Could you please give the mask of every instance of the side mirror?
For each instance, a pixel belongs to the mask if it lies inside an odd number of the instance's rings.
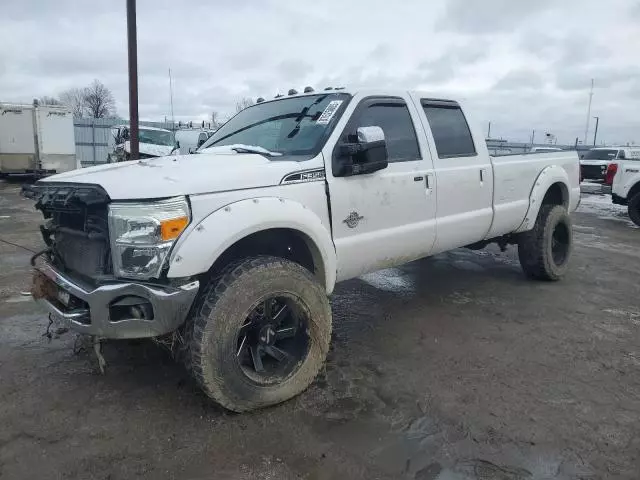
[[[180,147],[180,143],[181,142],[177,141],[176,140],[175,147],[179,149]]]
[[[356,132],[357,142],[353,143],[343,143],[338,145],[338,161],[334,172],[334,176],[349,176],[372,173],[388,167],[388,157],[385,138],[383,130],[379,126],[359,127]]]
[[[197,147],[195,148],[198,148],[204,144],[206,140],[204,139],[200,139],[197,144]]]

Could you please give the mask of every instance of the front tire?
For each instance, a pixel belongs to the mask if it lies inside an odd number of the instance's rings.
[[[640,193],[637,193],[629,200],[628,205],[628,213],[630,217],[634,224],[640,226]]]
[[[327,355],[331,336],[331,311],[325,290],[309,271],[298,264],[282,258],[264,256],[245,259],[228,267],[206,287],[201,295],[200,303],[188,328],[193,328],[188,332],[191,373],[206,394],[227,409],[238,412],[247,411],[272,405],[288,400],[305,390],[317,375]]]
[[[526,275],[532,279],[556,281],[563,277],[568,269],[569,260],[573,249],[571,220],[564,206],[556,205],[542,205],[534,226],[532,230],[520,234],[518,242],[518,251],[520,263]]]

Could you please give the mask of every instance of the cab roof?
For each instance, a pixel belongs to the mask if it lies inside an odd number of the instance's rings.
[[[329,89],[321,89],[306,93],[302,92],[298,92],[294,94],[280,94],[276,97],[270,98],[264,98],[264,102],[259,102],[256,104],[266,103],[289,98],[327,94],[346,94],[352,96],[359,94],[363,94],[366,96],[402,96],[408,94],[414,94],[420,97],[443,101],[447,101],[454,102],[449,98],[422,91],[417,91],[408,89],[388,88],[364,88],[332,87]]]

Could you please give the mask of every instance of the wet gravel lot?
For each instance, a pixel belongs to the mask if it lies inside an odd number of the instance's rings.
[[[640,230],[631,224],[623,208],[611,205],[608,197],[597,194],[599,187],[588,187],[574,219],[575,252],[568,278],[559,283],[534,283],[523,278],[514,247],[504,253],[492,248],[478,252],[459,250],[339,284],[332,299],[335,333],[326,369],[309,390],[286,404],[250,414],[231,414],[213,405],[194,385],[164,349],[150,342],[106,344],[107,374],[99,375],[92,354],[73,351],[75,336],[66,334],[45,339],[46,317],[24,292],[30,288],[29,251],[0,241],[0,478],[5,479],[314,479],[350,479],[491,480],[640,478]],[[36,228],[41,219],[29,201],[19,197],[19,183],[0,183],[0,238],[36,251],[42,245]]]

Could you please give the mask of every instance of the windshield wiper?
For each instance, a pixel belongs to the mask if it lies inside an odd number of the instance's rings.
[[[235,144],[229,145],[215,145],[210,147],[202,148],[198,149],[196,153],[213,153],[216,151],[227,151],[231,150],[237,153],[249,153],[260,154],[269,157],[273,157],[282,156],[282,153],[278,152],[274,152],[259,146],[255,145]]]
[[[239,153],[252,153],[264,155],[269,157],[282,156],[282,153],[277,152],[273,152],[269,150],[259,146],[245,145],[231,145],[229,149]]]

